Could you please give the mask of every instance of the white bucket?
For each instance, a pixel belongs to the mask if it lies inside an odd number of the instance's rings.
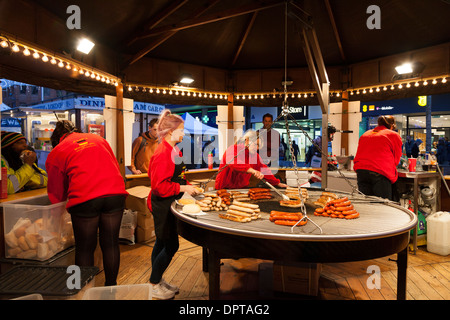
[[[426,218],[427,222],[427,250],[430,252],[445,256],[450,254],[450,212],[439,211],[430,215]]]

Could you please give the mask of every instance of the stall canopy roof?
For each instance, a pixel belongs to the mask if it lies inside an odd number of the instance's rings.
[[[218,135],[218,130],[219,129],[208,126],[200,121],[197,120],[187,112],[186,113],[182,115],[182,117],[185,122],[184,124],[185,132],[189,134],[198,135]]]
[[[12,109],[10,107],[3,103],[1,105],[1,111],[6,111]]]

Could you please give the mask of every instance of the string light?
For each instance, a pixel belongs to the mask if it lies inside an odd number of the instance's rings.
[[[20,41],[10,41],[4,36],[0,36],[0,49],[3,48],[5,49],[9,48],[14,53],[18,53],[22,50],[23,55],[27,57],[30,56],[37,60],[38,59],[45,63],[50,61],[51,65],[56,65],[61,68],[64,68],[68,70],[72,70],[80,74],[80,75],[84,74],[82,63],[78,62],[73,62],[63,57],[56,57],[56,55],[50,53],[50,52],[36,48],[33,45],[21,43]],[[91,78],[103,83],[116,85],[117,87],[120,80],[116,79],[110,80],[115,77],[101,71],[102,72],[86,72],[86,77],[90,76]]]

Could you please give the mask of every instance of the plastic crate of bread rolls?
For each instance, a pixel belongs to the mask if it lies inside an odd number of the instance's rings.
[[[74,238],[70,214],[66,210],[66,201],[52,205],[47,195],[42,195],[3,203],[5,258],[23,259],[44,261],[67,248],[74,245]]]

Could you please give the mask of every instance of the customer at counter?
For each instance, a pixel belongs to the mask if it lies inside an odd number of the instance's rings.
[[[158,145],[157,128],[157,123],[158,119],[154,117],[149,124],[148,131],[143,133],[133,141],[132,148],[131,164],[129,168],[133,174],[140,174],[148,172],[149,164],[150,160],[156,149]]]
[[[79,266],[94,266],[94,252],[97,246],[97,230],[99,230],[100,247],[103,255],[103,263],[105,274],[105,286],[115,286],[120,263],[119,232],[127,194],[123,177],[120,172],[119,166],[111,147],[105,139],[95,134],[83,133],[69,121],[58,121],[51,137],[53,149],[48,156],[46,163],[46,167],[49,177],[49,181],[47,190],[50,201],[56,203],[68,200],[66,207],[71,217],[75,240],[75,264]]]
[[[354,169],[357,174],[357,182],[359,190],[366,195],[371,195],[393,200],[393,184],[397,181],[398,177],[397,166],[402,155],[402,140],[399,134],[394,130],[396,129],[395,118],[390,115],[378,117],[378,126],[373,129],[366,132],[360,137],[356,155],[354,159]]]
[[[157,128],[157,131],[160,142],[155,152],[150,161],[150,168],[149,175],[151,182],[151,190],[147,202],[149,210],[153,214],[156,238],[151,257],[152,263],[152,271],[149,281],[152,285],[152,296],[159,299],[172,299],[178,290],[178,288],[166,282],[162,277],[179,247],[176,219],[172,213],[170,207],[173,201],[182,197],[184,191],[190,195],[194,195],[196,191],[195,187],[191,185],[187,185],[183,175],[184,165],[181,160],[180,150],[175,146],[183,140],[184,132],[184,121],[180,116],[172,114],[167,108],[160,116]]]
[[[252,175],[258,179],[265,179],[274,186],[286,188],[286,184],[280,183],[280,180],[274,177],[267,165],[265,165],[257,151],[260,146],[261,142],[256,132],[252,130],[248,130],[236,143],[228,148],[223,155],[218,171],[219,172],[216,178],[215,187],[216,190],[223,189],[234,189],[247,188]]]
[[[48,182],[47,173],[36,165],[36,154],[32,148],[28,146],[26,138],[21,133],[1,131],[1,146],[2,160],[7,168],[7,174],[8,178],[7,189],[8,194],[13,194],[18,192],[32,189],[45,188]]]

